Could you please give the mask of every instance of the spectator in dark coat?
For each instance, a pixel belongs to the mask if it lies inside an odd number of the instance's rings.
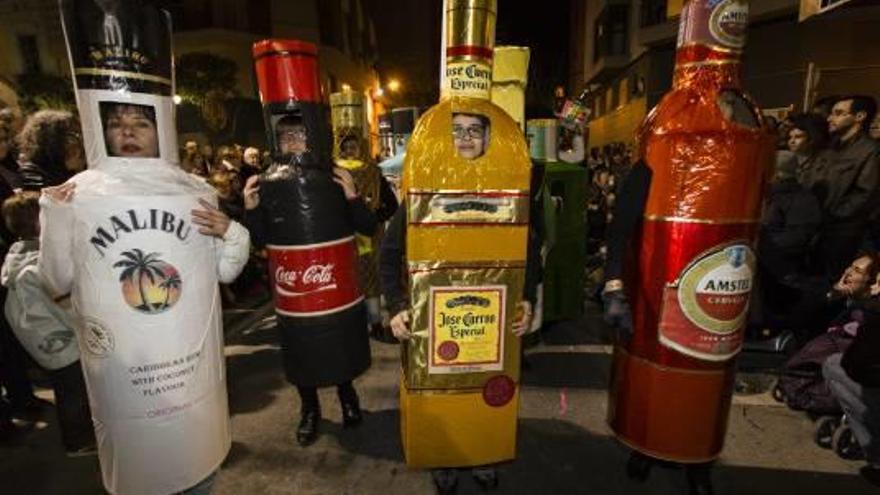
[[[795,155],[797,160],[797,178],[799,183],[811,191],[817,179],[817,156],[827,147],[828,139],[827,122],[820,116],[810,113],[792,115],[787,121],[791,123],[787,135],[787,149]]]
[[[818,201],[811,192],[798,183],[796,176],[798,161],[795,155],[786,151],[778,151],[777,156],[776,174],[765,203],[758,245],[760,303],[755,306],[760,322],[770,327],[804,328],[804,322],[796,321],[800,315],[807,314],[799,308],[799,303],[807,299],[809,295],[804,293],[809,282],[806,276],[808,272],[807,257],[820,225],[822,217]],[[823,295],[825,287],[820,287],[815,291],[818,298]]]
[[[84,169],[86,163],[79,123],[72,113],[66,111],[42,110],[30,116],[18,138],[19,148],[23,158],[20,170],[23,190],[39,191],[43,188],[62,184],[76,173]]]
[[[877,106],[873,98],[864,96],[846,96],[835,102],[828,120],[830,133],[832,137],[832,146],[818,157],[818,178],[813,188],[822,205],[824,221],[818,247],[818,255],[824,269],[824,275],[830,280],[844,268],[859,248],[867,232],[871,213],[876,206],[880,187],[880,145],[868,136],[867,131],[877,112]]]

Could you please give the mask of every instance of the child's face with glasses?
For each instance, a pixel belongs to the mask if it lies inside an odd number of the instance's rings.
[[[474,159],[484,155],[486,144],[486,126],[480,118],[476,116],[464,114],[454,114],[452,120],[452,127],[454,144],[457,152],[462,158],[469,159]]]
[[[279,148],[282,154],[301,154],[308,151],[307,142],[307,132],[305,126],[301,124],[295,125],[279,125],[276,130]]]

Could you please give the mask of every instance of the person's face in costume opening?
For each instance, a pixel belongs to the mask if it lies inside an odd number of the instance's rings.
[[[154,120],[148,114],[143,107],[135,105],[118,105],[108,112],[104,123],[106,139],[110,156],[138,158],[154,158],[159,156],[157,127]]]
[[[343,140],[340,145],[340,158],[344,159],[355,160],[360,158],[360,143],[356,138],[350,137]]]
[[[279,122],[276,129],[276,136],[280,152],[285,155],[293,154],[294,155],[299,155],[308,151],[307,140],[307,131],[305,126],[300,123],[291,124]]]
[[[467,159],[475,159],[481,157],[485,152],[488,142],[488,125],[483,118],[475,115],[461,114],[454,114],[452,120],[452,128],[454,144],[457,152],[460,157]]]

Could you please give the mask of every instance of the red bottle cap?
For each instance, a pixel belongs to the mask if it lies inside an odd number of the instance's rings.
[[[261,101],[264,105],[270,103],[292,101],[321,102],[321,94],[317,57],[317,48],[313,43],[297,40],[289,40],[267,39],[254,44],[252,50],[255,61],[255,68]]]

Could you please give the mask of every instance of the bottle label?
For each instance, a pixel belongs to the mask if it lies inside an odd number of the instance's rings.
[[[749,7],[748,0],[690,0],[682,11],[678,41],[678,48],[696,44],[704,45],[717,49],[728,51],[740,51],[745,47],[748,23]]]
[[[503,369],[503,338],[505,327],[505,314],[507,286],[495,286],[464,287],[460,286],[432,287],[430,291],[430,319],[429,323],[430,335],[429,339],[431,352],[428,369],[429,374],[475,373],[490,371],[498,371]]]
[[[269,270],[277,312],[286,316],[299,317],[321,316],[345,310],[361,301],[363,297],[359,288],[356,272],[356,249],[353,236],[315,245],[284,246],[272,245],[267,246]]]
[[[474,60],[455,61],[450,59],[446,65],[442,91],[444,96],[463,96],[490,99],[492,79],[492,65],[483,62]]]
[[[692,357],[711,361],[721,361],[729,359],[738,353],[742,345],[744,328],[755,268],[756,258],[750,247],[742,241],[715,247],[697,257],[682,272],[678,280],[665,288],[659,326],[660,344]]]

